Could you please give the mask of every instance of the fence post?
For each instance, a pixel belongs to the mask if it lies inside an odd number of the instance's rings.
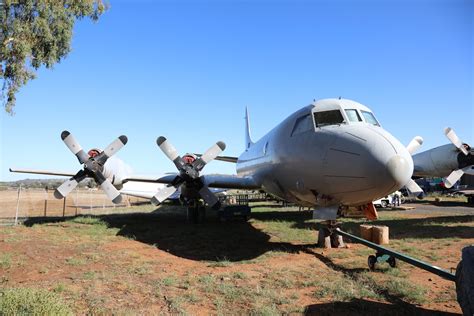
[[[17,201],[16,210],[15,219],[15,223],[14,221],[15,227],[18,223],[18,215],[19,211],[20,197],[21,192],[22,188],[22,184],[21,183],[18,190]]]
[[[46,194],[45,195],[44,212],[44,217],[48,216],[47,215],[47,211],[48,199],[48,187],[46,187],[45,190]]]
[[[63,202],[63,217],[65,217],[65,213],[66,203],[66,197],[64,197]]]

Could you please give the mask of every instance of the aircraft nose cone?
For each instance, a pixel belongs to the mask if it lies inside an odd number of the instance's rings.
[[[403,157],[399,155],[396,155],[389,159],[386,165],[387,170],[389,175],[397,187],[402,187],[410,180],[412,172],[412,167],[408,160]]]

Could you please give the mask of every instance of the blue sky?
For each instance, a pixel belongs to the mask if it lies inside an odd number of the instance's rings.
[[[17,98],[16,115],[11,117],[1,112],[0,180],[14,180],[26,177],[7,172],[11,166],[77,171],[80,165],[59,138],[62,130],[70,130],[85,148],[104,147],[121,134],[129,136],[129,142],[118,155],[140,174],[169,172],[176,170],[155,145],[158,135],[166,135],[181,152],[202,152],[219,139],[227,143],[225,154],[236,156],[242,152],[244,144],[244,107],[249,106],[254,139],[258,139],[291,113],[317,99],[340,96],[357,101],[371,108],[385,129],[406,144],[417,134],[425,139],[424,149],[448,143],[443,134],[443,127],[452,126],[465,142],[474,144],[473,47],[474,2],[469,0],[359,1],[110,1],[111,7],[96,24],[86,19],[76,24],[71,54],[52,70],[40,69],[37,78],[22,89]],[[214,161],[206,167],[205,172],[235,173],[235,165]]]

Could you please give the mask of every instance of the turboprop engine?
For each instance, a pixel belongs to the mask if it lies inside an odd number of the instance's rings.
[[[417,154],[413,156],[414,166],[414,176],[423,177],[429,176],[432,177],[445,177],[444,182],[446,188],[450,188],[461,178],[464,173],[470,174],[474,174],[474,152],[468,144],[462,142],[455,133],[454,130],[448,127],[444,132],[446,136],[452,143],[437,147],[427,151]]]

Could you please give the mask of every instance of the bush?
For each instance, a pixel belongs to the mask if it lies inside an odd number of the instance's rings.
[[[73,313],[69,305],[65,303],[59,295],[43,289],[27,288],[15,288],[11,289],[0,289],[0,315],[72,315]]]

